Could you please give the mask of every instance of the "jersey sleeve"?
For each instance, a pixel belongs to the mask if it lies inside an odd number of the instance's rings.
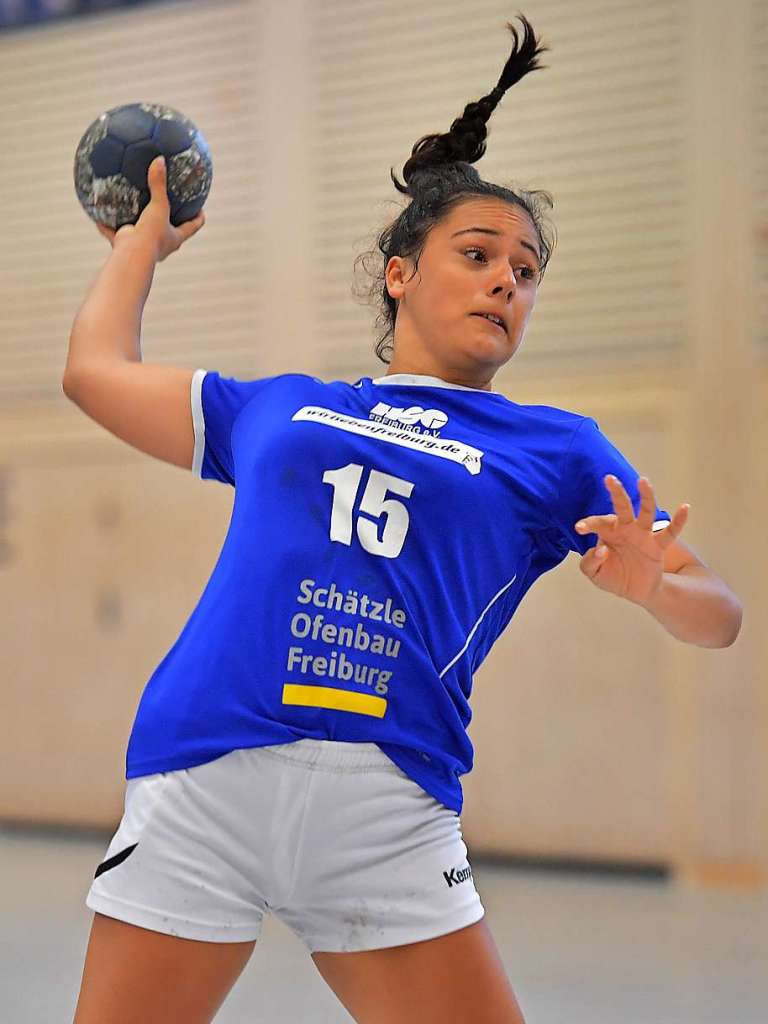
[[[576,532],[575,525],[578,520],[593,515],[613,514],[614,510],[611,496],[604,482],[605,475],[613,474],[621,481],[631,501],[636,517],[639,511],[641,499],[638,484],[640,474],[600,430],[594,418],[586,417],[578,426],[563,460],[558,495],[554,511],[555,527],[561,541],[570,550],[583,555],[598,542],[594,532],[583,535]],[[652,530],[664,529],[671,521],[670,513],[657,505]]]
[[[193,476],[203,479],[213,479],[235,486],[235,471],[232,447],[232,432],[236,419],[245,406],[262,392],[276,377],[247,381],[223,377],[217,372],[198,369],[193,376],[191,386],[191,403],[195,443],[192,467]]]

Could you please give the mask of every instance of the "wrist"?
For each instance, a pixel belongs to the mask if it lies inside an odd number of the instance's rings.
[[[669,583],[667,577],[672,574],[663,571],[655,587],[651,593],[637,603],[652,615],[656,615],[657,611],[662,607],[668,594],[669,588]]]
[[[156,248],[136,233],[134,226],[128,225],[118,231],[114,238],[113,253],[127,253],[131,259],[142,260],[156,264],[159,260]]]

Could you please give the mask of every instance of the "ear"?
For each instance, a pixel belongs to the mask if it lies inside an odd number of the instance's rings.
[[[399,300],[403,297],[404,289],[405,262],[402,257],[396,256],[392,256],[389,260],[385,269],[385,282],[390,296],[395,300]]]

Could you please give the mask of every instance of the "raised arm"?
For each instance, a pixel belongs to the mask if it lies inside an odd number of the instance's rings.
[[[164,169],[155,161],[150,169],[149,180],[152,197],[136,225],[126,226],[115,232],[99,225],[100,232],[112,243],[112,251],[77,313],[70,334],[68,355],[62,382],[64,393],[90,417],[133,447],[183,468],[191,468],[194,446],[190,391],[194,371],[141,362],[141,323],[144,306],[152,284],[156,264],[175,251],[204,224],[204,214],[175,229],[170,223]]]

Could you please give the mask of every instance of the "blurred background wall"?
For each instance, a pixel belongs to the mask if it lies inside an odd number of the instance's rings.
[[[130,449],[65,400],[60,384],[72,319],[110,250],[77,204],[72,178],[74,149],[86,126],[109,107],[140,100],[168,103],[193,119],[211,146],[215,174],[203,232],[158,269],[144,315],[143,359],[249,378],[293,370],[348,381],[387,371],[374,355],[373,310],[352,294],[368,281],[352,264],[403,207],[388,170],[399,173],[418,137],[447,129],[466,104],[491,90],[509,53],[516,8],[498,0],[427,0],[395,7],[383,0],[190,0],[142,5],[0,33],[2,164],[0,274],[0,670],[2,674],[0,822],[113,830],[122,815],[125,746],[145,681],[176,638],[202,592],[226,532],[233,492]],[[465,780],[464,832],[471,852],[666,865],[682,879],[759,885],[768,882],[768,661],[765,519],[768,473],[768,7],[762,0],[528,0],[522,9],[550,50],[538,70],[509,92],[491,119],[488,152],[477,167],[487,180],[552,192],[558,242],[521,349],[495,379],[495,388],[517,402],[556,405],[590,416],[653,484],[662,507],[693,506],[683,538],[738,594],[746,606],[742,631],[733,647],[712,651],[678,643],[642,610],[598,591],[581,575],[576,554],[537,583],[474,680],[476,768]]]

